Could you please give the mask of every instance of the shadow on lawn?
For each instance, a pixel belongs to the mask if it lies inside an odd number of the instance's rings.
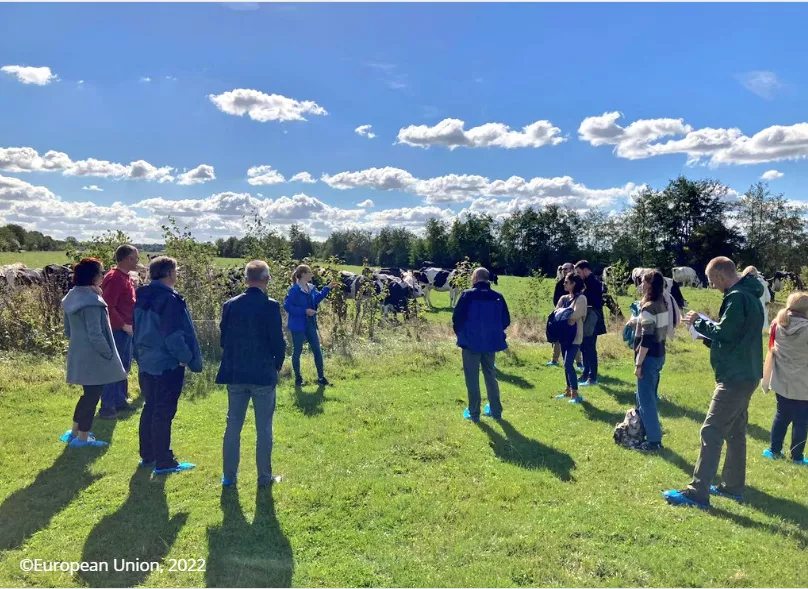
[[[86,562],[109,562],[109,570],[104,572],[83,572],[80,577],[89,585],[96,587],[130,587],[143,584],[152,573],[151,571],[115,571],[114,560],[118,559],[160,562],[166,557],[188,517],[187,512],[170,516],[165,490],[165,476],[152,477],[151,468],[136,469],[130,480],[128,498],[115,513],[105,516],[91,531],[84,545],[82,559]],[[170,563],[163,563],[167,568]]]
[[[66,444],[54,440],[55,443],[64,445],[63,451],[50,467],[39,472],[34,482],[10,495],[0,507],[0,520],[3,532],[0,536],[0,551],[15,549],[23,545],[28,538],[38,531],[47,528],[52,518],[64,509],[85,489],[102,476],[90,472],[91,465],[106,452],[106,448],[69,448]],[[113,435],[117,421],[95,420],[92,430],[97,439],[112,443]]]
[[[502,428],[504,436],[482,420],[478,425],[489,437],[491,446],[496,456],[502,460],[529,469],[545,469],[549,470],[562,481],[572,481],[572,471],[575,467],[575,463],[571,456],[535,440],[525,437],[520,433],[506,420],[502,419],[498,422]]]
[[[305,392],[301,386],[295,386],[294,391],[294,406],[305,415],[311,417],[317,415],[322,414],[323,410],[322,406],[326,399],[325,394],[326,387],[319,384],[314,392]]]
[[[658,411],[660,416],[673,419],[682,418],[686,418],[700,425],[704,422],[706,415],[707,404],[704,412],[692,409],[678,405],[665,397],[661,397],[658,402]],[[602,384],[609,381],[602,377],[600,388],[611,396],[620,403],[626,405],[635,405],[636,401],[635,393],[627,388],[618,389]],[[750,422],[747,426],[747,434],[751,437],[758,441],[767,442],[771,439],[768,430]],[[629,387],[636,388],[634,384],[624,383]],[[664,385],[664,379],[660,382]]]
[[[523,377],[517,375],[504,372],[500,369],[497,369],[497,379],[500,381],[511,384],[519,388],[528,390],[535,388],[535,385]]]
[[[242,510],[237,488],[223,488],[220,501],[223,514],[222,525],[208,528],[208,560],[206,564],[206,587],[291,587],[294,568],[294,560],[290,542],[281,529],[275,513],[271,487],[257,490],[255,512],[252,524],[248,522]]]

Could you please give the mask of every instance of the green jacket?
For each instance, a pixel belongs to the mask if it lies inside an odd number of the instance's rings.
[[[724,294],[717,323],[711,324],[701,319],[697,319],[694,324],[695,330],[710,340],[710,361],[715,374],[716,382],[726,383],[761,380],[762,374],[763,356],[761,334],[764,322],[763,311],[759,298],[763,293],[763,286],[755,277],[747,276],[740,280]]]

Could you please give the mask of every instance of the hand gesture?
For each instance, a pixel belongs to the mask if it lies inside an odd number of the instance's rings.
[[[689,324],[691,326],[693,326],[696,320],[699,317],[697,313],[690,311],[682,318],[682,321]]]
[[[306,309],[306,315],[310,317],[315,315],[316,311],[314,309],[308,308],[310,309]]]
[[[133,335],[133,326],[129,324],[124,324],[122,328],[122,332],[123,331],[129,335]]]
[[[635,375],[638,379],[642,379],[643,377],[643,372],[642,367],[640,364],[639,366],[635,366]]]
[[[337,288],[340,284],[339,283],[335,281],[331,281],[328,286],[329,286],[329,288],[333,290],[333,289]]]

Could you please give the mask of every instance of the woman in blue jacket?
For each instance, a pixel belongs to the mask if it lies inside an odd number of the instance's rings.
[[[293,345],[292,365],[295,375],[295,386],[303,386],[303,381],[300,368],[300,360],[304,342],[308,341],[310,349],[313,355],[318,375],[318,384],[323,385],[330,384],[324,375],[323,359],[319,340],[316,316],[318,306],[338,283],[333,282],[319,291],[312,283],[313,273],[310,267],[306,265],[299,265],[292,274],[292,285],[285,298],[284,307],[288,315],[288,322],[287,326],[292,335]]]

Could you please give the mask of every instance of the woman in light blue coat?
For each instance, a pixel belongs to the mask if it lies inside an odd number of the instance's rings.
[[[107,446],[106,442],[96,440],[90,431],[95,411],[105,384],[118,382],[127,378],[114,342],[107,306],[102,297],[100,287],[103,277],[103,268],[99,259],[85,258],[73,268],[74,286],[63,299],[65,334],[69,340],[66,368],[66,382],[83,386],[83,394],[77,403],[74,413],[72,428],[60,438],[71,447]]]

